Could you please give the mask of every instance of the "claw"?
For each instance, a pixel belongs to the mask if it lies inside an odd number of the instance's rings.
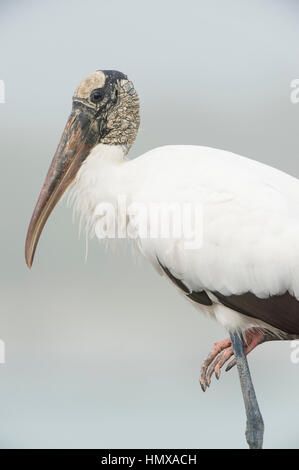
[[[206,390],[206,384],[204,383],[200,380],[200,384],[203,392],[207,391]]]
[[[225,370],[227,372],[233,368],[236,364],[236,360],[234,358],[227,366]]]

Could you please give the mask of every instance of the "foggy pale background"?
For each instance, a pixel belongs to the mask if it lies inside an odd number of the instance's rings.
[[[72,224],[72,214],[63,200],[48,221],[40,241],[32,271],[27,270],[24,259],[24,244],[28,223],[44,178],[70,110],[73,90],[84,76],[98,69],[115,69],[126,73],[135,84],[141,103],[141,129],[129,157],[134,157],[154,147],[166,144],[199,144],[230,150],[272,165],[299,177],[299,106],[290,102],[290,81],[299,77],[299,4],[296,0],[152,1],[8,1],[0,0],[0,78],[6,83],[6,104],[0,104],[1,203],[1,224],[0,337],[6,343],[6,364],[0,366],[0,447],[141,448],[208,448],[245,447],[245,415],[237,371],[223,372],[219,383],[214,378],[210,389],[203,395],[198,381],[200,365],[214,342],[228,336],[222,327],[205,318],[144,262],[136,262],[130,251],[120,247],[116,255],[91,240],[88,259],[85,264],[85,241],[78,239],[78,226]],[[249,362],[265,423],[265,447],[299,447],[299,366],[290,362],[290,342],[263,345],[249,355]]]

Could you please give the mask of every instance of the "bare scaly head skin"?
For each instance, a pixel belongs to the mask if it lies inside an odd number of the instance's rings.
[[[74,97],[76,97],[89,100],[88,99],[93,91],[94,90],[98,88],[102,88],[104,86],[106,78],[104,72],[100,71],[96,71],[89,75],[79,84],[74,93]]]
[[[101,142],[104,144],[113,145],[121,145],[124,149],[125,153],[128,153],[136,138],[140,122],[139,109],[139,99],[132,82],[125,80],[121,80],[118,84],[117,93],[118,91],[118,101],[107,116],[107,128],[108,132]]]
[[[73,98],[73,102],[81,103],[93,110],[99,115],[98,123],[102,127],[95,130],[99,137],[97,143],[112,145],[121,145],[127,154],[136,138],[140,122],[139,111],[139,99],[133,84],[125,75],[114,71],[96,71],[84,79],[75,90]]]

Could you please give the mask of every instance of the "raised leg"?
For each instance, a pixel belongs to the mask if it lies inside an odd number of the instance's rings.
[[[210,386],[212,375],[215,373],[216,378],[219,379],[220,377],[222,367],[227,363],[232,356],[234,356],[234,352],[230,337],[214,344],[209,354],[201,366],[200,384],[204,392]],[[274,335],[274,334],[261,329],[251,328],[242,333],[245,355],[249,354],[256,346],[268,341],[283,339]],[[236,365],[236,359],[233,357],[225,369],[227,371]]]
[[[241,335],[237,332],[231,332],[230,335],[231,341],[235,356],[244,401],[247,419],[246,430],[246,439],[250,449],[258,449],[262,448],[263,441],[264,425],[262,416],[260,412],[253,385],[246,356],[244,350],[243,340]]]

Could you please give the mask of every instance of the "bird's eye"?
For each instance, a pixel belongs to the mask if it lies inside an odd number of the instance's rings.
[[[90,100],[94,103],[99,103],[102,99],[104,95],[104,93],[102,89],[97,89],[92,92],[90,96]]]

